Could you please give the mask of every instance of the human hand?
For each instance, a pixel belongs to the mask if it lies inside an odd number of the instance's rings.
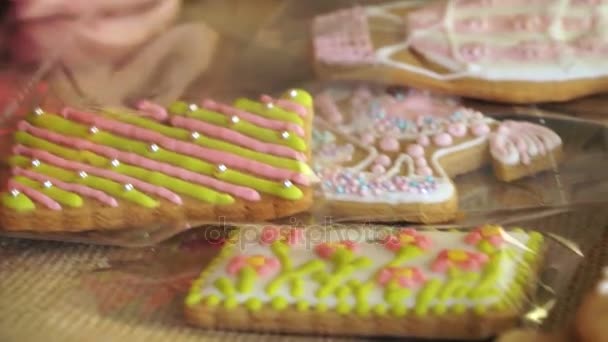
[[[13,13],[16,25],[16,31],[11,38],[11,46],[15,57],[22,63],[38,62],[48,57],[58,57],[70,64],[90,63],[114,61],[123,57],[136,47],[146,42],[152,37],[163,31],[177,17],[181,0],[13,0]]]

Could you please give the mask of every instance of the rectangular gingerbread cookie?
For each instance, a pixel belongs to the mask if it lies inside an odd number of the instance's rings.
[[[214,222],[221,219],[231,222],[258,221],[283,217],[307,210],[312,203],[312,184],[316,178],[309,166],[313,99],[306,91],[294,89],[275,99],[263,94],[259,101],[242,98],[230,105],[208,100],[200,104],[176,102],[167,108],[145,101],[139,102],[137,111],[127,114],[117,110],[104,110],[97,113],[67,107],[57,114],[38,108],[17,126],[10,162],[12,173],[0,195],[0,229],[44,231],[80,231],[100,229],[120,229],[158,225],[184,225]]]
[[[535,285],[545,249],[542,234],[520,230],[506,231],[498,226],[486,225],[469,232],[453,231],[422,231],[411,229],[354,228],[317,231],[270,227],[257,230],[245,229],[227,243],[217,257],[193,284],[185,304],[186,317],[190,323],[206,328],[313,334],[469,339],[489,337],[514,326],[525,309],[531,291]]]

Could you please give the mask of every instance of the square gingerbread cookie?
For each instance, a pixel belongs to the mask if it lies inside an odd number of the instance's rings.
[[[10,230],[55,231],[79,231],[101,229],[119,229],[157,224],[182,224],[216,222],[220,219],[235,222],[267,220],[286,216],[307,210],[312,203],[312,184],[316,179],[309,165],[311,153],[310,142],[313,113],[312,97],[304,90],[292,89],[277,99],[264,95],[259,101],[242,98],[230,105],[208,100],[200,104],[177,102],[167,108],[145,101],[138,103],[138,110],[131,114],[111,109],[95,113],[74,108],[65,108],[59,113],[46,112],[42,107],[37,109],[17,126],[10,161],[12,174],[1,193],[0,228]]]

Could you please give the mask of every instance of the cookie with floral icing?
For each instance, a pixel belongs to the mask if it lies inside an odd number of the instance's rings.
[[[321,193],[327,204],[328,214],[342,218],[357,218],[390,221],[403,220],[428,223],[448,221],[456,216],[458,208],[456,188],[452,180],[454,176],[476,170],[492,162],[497,179],[510,181],[556,167],[561,155],[562,142],[559,136],[547,127],[527,122],[509,121],[499,122],[474,110],[461,106],[456,99],[415,90],[395,90],[390,93],[362,87],[351,92],[334,88],[321,93],[316,97],[317,115],[313,137],[314,167],[321,180]]]
[[[58,113],[47,112],[39,108],[18,125],[14,138],[13,154],[10,158],[12,174],[0,196],[0,228],[11,230],[74,231],[97,229],[116,229],[157,224],[194,224],[201,222],[263,220],[287,216],[308,209],[312,201],[311,183],[316,179],[309,165],[311,128],[313,115],[312,98],[306,91],[293,89],[277,100],[265,95],[258,101],[242,98],[230,105],[210,100],[197,105],[178,101],[167,108],[145,101],[139,102],[137,112],[128,114],[115,110],[93,113],[73,108],[65,108]]]
[[[305,231],[290,227],[249,228],[241,232],[226,244],[220,253],[193,284],[185,302],[186,317],[192,323],[203,327],[271,332],[367,336],[391,336],[465,340],[487,338],[515,326],[528,300],[543,259],[544,244],[542,234],[520,230],[506,231],[502,227],[487,225],[469,232],[451,231],[424,231],[407,228],[393,230],[386,227],[364,227],[356,226],[315,231],[311,228]]]
[[[408,1],[395,1],[377,5],[347,9],[319,16],[313,22],[313,34],[314,62],[321,77],[381,81],[444,91],[463,96],[508,102],[524,103],[561,101],[608,90],[608,63],[603,57],[608,48],[608,37],[605,33],[608,21],[605,1],[585,0],[520,0],[507,2],[498,0],[441,0],[424,2]]]

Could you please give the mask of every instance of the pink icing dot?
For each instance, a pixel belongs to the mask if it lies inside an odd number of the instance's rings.
[[[375,137],[370,133],[366,133],[361,136],[361,142],[366,145],[373,144],[375,140]]]
[[[490,128],[487,124],[483,123],[477,123],[472,126],[472,131],[475,136],[481,136],[486,135],[490,132]]]
[[[451,135],[447,133],[440,133],[436,135],[435,135],[433,139],[434,143],[439,146],[448,146],[452,144],[453,143],[453,139]]]
[[[414,158],[419,158],[424,156],[424,149],[421,145],[417,144],[412,144],[407,147],[407,154]]]
[[[399,150],[399,143],[397,139],[392,137],[384,137],[380,143],[380,148],[384,151],[395,151]]]
[[[372,170],[373,173],[378,175],[379,174],[384,174],[386,170],[385,169],[382,165],[375,164]]]
[[[448,133],[455,137],[463,137],[465,134],[466,136],[467,128],[463,123],[453,123],[448,126]]]
[[[415,159],[415,165],[418,167],[426,167],[428,164],[426,158],[422,157],[420,157]]]
[[[391,164],[391,158],[388,156],[384,154],[381,154],[375,159],[375,163],[382,166],[387,167]]]
[[[432,169],[427,166],[428,167],[422,167],[417,169],[417,173],[420,175],[427,176],[431,176],[433,174]]]
[[[422,135],[418,137],[417,142],[419,145],[424,146],[428,146],[430,144],[430,140],[429,140],[428,136],[424,135]]]

